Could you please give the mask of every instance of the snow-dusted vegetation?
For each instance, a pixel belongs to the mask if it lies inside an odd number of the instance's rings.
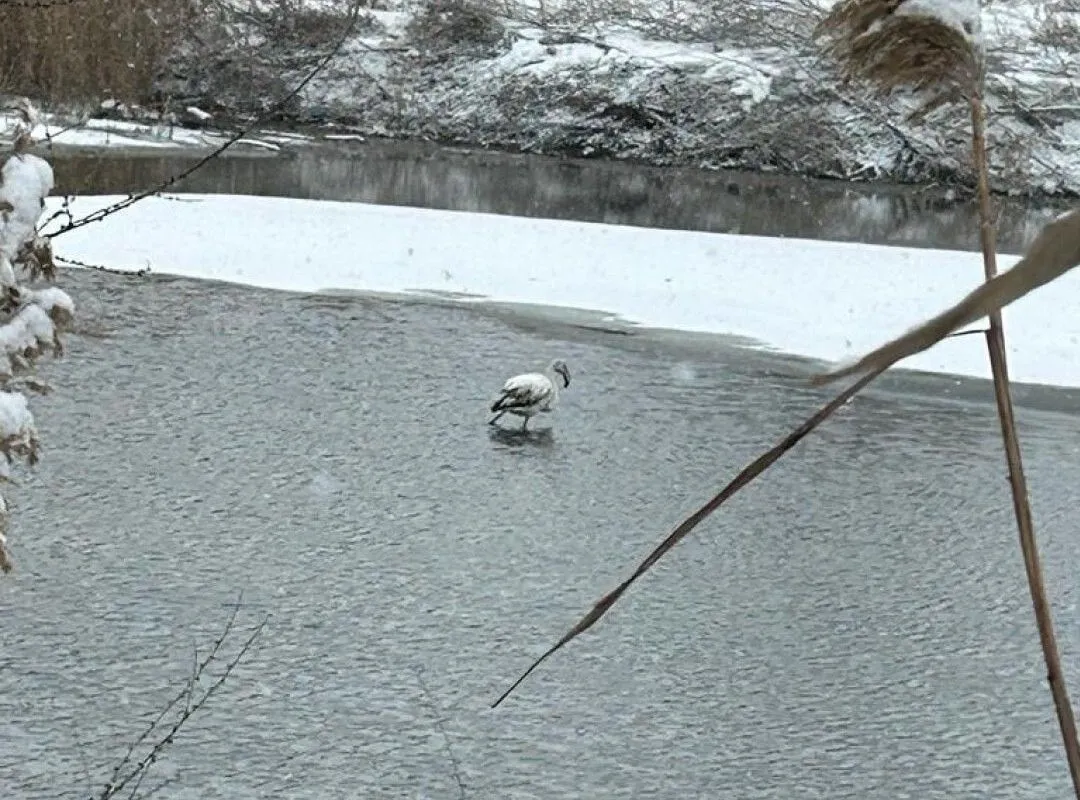
[[[0,481],[11,482],[11,465],[20,458],[31,465],[36,462],[39,444],[37,430],[24,391],[46,393],[50,388],[33,374],[35,361],[44,353],[62,354],[61,331],[72,323],[74,312],[73,301],[64,291],[54,286],[32,287],[32,282],[55,279],[50,241],[38,234],[37,226],[54,183],[53,169],[46,160],[27,151],[33,146],[32,132],[37,122],[37,111],[26,99],[20,99],[12,110],[19,118],[12,150],[0,168],[0,352]],[[0,494],[0,570],[10,571],[13,565],[5,542],[9,507],[6,499]]]
[[[953,106],[939,109],[924,119],[904,121],[914,104],[902,96],[885,103],[841,82],[813,36],[830,0],[253,0],[139,0],[108,30],[79,32],[88,54],[65,50],[43,61],[12,59],[8,88],[44,100],[49,112],[60,112],[41,133],[75,145],[215,145],[214,131],[271,111],[268,123],[308,123],[355,135],[415,138],[550,154],[631,159],[653,164],[776,171],[853,180],[971,183],[966,114]],[[1080,160],[1071,156],[1080,128],[1080,0],[990,1],[981,12],[988,55],[992,177],[995,190],[1016,193],[1080,193]],[[5,10],[16,25],[2,35],[14,40],[46,18],[60,31],[105,0],[87,0],[49,10]],[[330,62],[296,97],[288,95],[322,58],[334,52]],[[339,51],[333,52],[344,31],[350,31]]]
[[[814,27],[831,0],[520,0],[376,0],[365,4],[356,31],[338,56],[287,111],[290,119],[345,124],[361,134],[412,137],[546,153],[634,159],[652,163],[773,170],[846,179],[971,182],[967,117],[962,109],[942,108],[921,121],[901,121],[914,105],[902,97],[885,104],[839,81],[813,38]],[[1073,0],[1042,0],[1020,3],[998,0],[984,5],[983,24],[988,53],[992,140],[991,164],[995,189],[1016,193],[1076,193],[1080,188],[1080,160],[1072,155],[1080,130],[1080,4]],[[351,0],[216,0],[203,41],[249,55],[214,61],[192,39],[158,84],[163,94],[214,112],[259,111],[323,51],[352,5]]]

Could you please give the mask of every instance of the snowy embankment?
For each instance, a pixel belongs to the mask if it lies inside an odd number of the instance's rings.
[[[459,293],[464,301],[495,300],[601,311],[640,325],[750,337],[776,350],[832,361],[863,352],[953,302],[983,280],[980,256],[974,253],[691,232],[349,203],[221,195],[183,195],[183,202],[153,197],[101,222],[56,239],[57,256],[135,270],[149,266],[156,272],[298,292],[334,290]],[[1080,387],[1080,365],[1075,356],[1080,336],[1080,318],[1066,310],[1080,303],[1079,271],[1056,281],[1052,291],[1037,291],[1006,309],[1011,374],[1019,381]],[[989,378],[983,340],[974,336],[951,339],[904,362],[906,368]],[[71,208],[76,215],[86,214],[120,197],[78,197]],[[1018,259],[1002,255],[1001,269]]]
[[[278,116],[322,129],[322,134],[411,138],[548,154],[630,159],[651,164],[773,171],[852,180],[971,183],[968,117],[963,107],[943,108],[919,123],[904,120],[914,104],[901,98],[885,104],[840,84],[809,35],[829,0],[733,0],[729,5],[702,0],[640,0],[584,5],[568,0],[442,0],[377,0],[339,53]],[[161,75],[155,91],[173,102],[170,110],[129,107],[103,97],[95,119],[52,118],[34,137],[76,147],[214,147],[222,142],[231,120],[266,112],[304,78],[341,31],[351,0],[304,0],[290,12],[264,2],[262,28],[249,3],[240,3],[231,22],[208,16],[205,43],[187,42]],[[990,155],[994,188],[1011,193],[1080,194],[1080,110],[1075,88],[1080,80],[1080,13],[1062,0],[1040,0],[1025,4],[989,3],[982,12],[989,67]],[[240,145],[276,149],[303,142],[304,138],[262,130]],[[315,38],[287,38],[306,24]],[[221,49],[245,55],[220,59]]]
[[[42,114],[33,129],[33,139],[47,147],[85,148],[97,150],[120,149],[124,150],[147,149],[165,150],[184,149],[207,150],[221,146],[229,137],[231,132],[213,129],[192,129],[168,122],[154,121],[144,122],[91,117],[75,119],[65,114]],[[278,151],[284,146],[309,142],[312,137],[282,131],[260,130],[234,144],[237,149],[253,148]],[[20,123],[15,113],[0,113],[0,142],[12,138]]]
[[[828,0],[734,0],[726,5],[698,0],[641,0],[585,5],[567,0],[489,2],[485,0],[379,0],[336,60],[305,89],[290,114],[300,121],[341,123],[362,134],[420,138],[533,152],[633,159],[653,164],[779,171],[834,178],[971,183],[968,115],[962,107],[941,108],[919,123],[904,120],[914,104],[902,98],[885,104],[840,84],[809,35]],[[983,21],[988,51],[992,179],[997,189],[1014,193],[1043,192],[1055,194],[1080,192],[1080,161],[1074,154],[1080,135],[1080,108],[1074,92],[1080,76],[1080,15],[1055,0],[1025,4],[992,3],[984,9]],[[161,83],[161,93],[204,105],[266,104],[270,99],[239,91],[230,73],[217,74],[195,50]],[[249,68],[295,85],[306,71],[301,65],[282,74],[276,53]],[[346,0],[323,0],[312,7],[344,7]],[[234,35],[263,41],[240,23]]]

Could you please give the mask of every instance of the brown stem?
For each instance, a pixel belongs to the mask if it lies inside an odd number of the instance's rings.
[[[708,501],[680,523],[660,544],[656,546],[629,577],[594,604],[593,608],[583,617],[557,642],[532,663],[529,667],[493,704],[493,708],[499,705],[540,665],[564,646],[596,624],[632,585],[701,523],[723,505],[730,497],[749,484],[783,456],[886,369],[887,364],[866,374],[822,407],[774,446],[754,460]]]
[[[1062,671],[1050,609],[1045,590],[1011,399],[1002,320],[1000,310],[990,313],[986,338],[1000,423],[1021,547],[1040,640],[1047,669],[1047,675],[1058,719],[1076,797],[1080,800],[1080,752],[1075,721]],[[995,236],[991,210],[985,137],[986,110],[981,94],[974,93],[971,102],[973,134],[973,155],[977,176],[977,189],[980,223],[980,236],[986,281],[997,275]]]

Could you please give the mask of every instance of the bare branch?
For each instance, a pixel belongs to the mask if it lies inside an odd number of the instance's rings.
[[[129,797],[135,797],[137,790],[153,765],[191,717],[201,709],[228,679],[253,646],[270,618],[265,616],[252,630],[229,661],[225,663],[223,670],[208,687],[196,696],[200,680],[210,666],[219,661],[218,655],[225,642],[232,633],[241,604],[241,599],[237,599],[222,631],[204,658],[197,661],[189,680],[141,734],[132,742],[124,756],[115,767],[110,780],[95,800],[107,800],[116,796],[128,786],[132,787]],[[158,727],[169,713],[183,704],[172,724],[162,733],[158,732]],[[134,753],[152,737],[156,737],[146,752],[139,760],[134,761]]]

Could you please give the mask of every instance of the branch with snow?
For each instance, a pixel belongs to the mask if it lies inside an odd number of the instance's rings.
[[[0,350],[0,481],[10,481],[10,469],[17,458],[32,466],[38,459],[39,441],[35,423],[26,397],[20,389],[46,394],[49,387],[32,374],[35,360],[48,351],[57,357],[63,354],[61,333],[71,325],[75,312],[74,303],[67,293],[55,286],[31,287],[30,283],[43,278],[50,281],[55,279],[51,242],[37,232],[47,197],[55,185],[52,166],[44,159],[27,151],[34,145],[31,134],[37,121],[37,111],[27,99],[21,97],[12,107],[19,115],[13,151],[0,168]],[[0,494],[0,570],[8,573],[13,567],[5,536],[9,517],[7,500]]]

